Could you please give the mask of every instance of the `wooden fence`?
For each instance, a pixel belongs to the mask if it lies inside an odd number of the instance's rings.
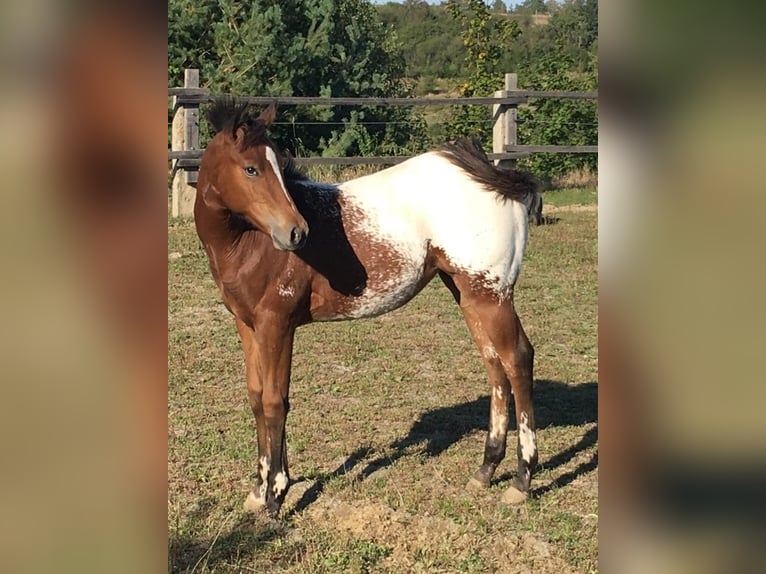
[[[578,99],[597,100],[597,92],[535,91],[518,89],[517,84],[517,74],[505,74],[505,89],[496,91],[493,97],[425,98],[277,97],[237,97],[240,101],[266,105],[272,103],[280,105],[381,105],[404,106],[463,105],[491,105],[493,110],[493,148],[488,157],[499,165],[510,167],[515,164],[515,160],[536,153],[598,153],[598,145],[519,145],[517,141],[517,107],[532,98]],[[186,68],[184,76],[184,87],[170,88],[167,93],[173,100],[173,116],[171,144],[168,159],[172,165],[172,203],[171,210],[174,217],[192,215],[199,163],[204,150],[200,145],[199,122],[199,106],[215,99],[208,89],[199,87],[199,70]],[[298,165],[335,165],[394,164],[405,160],[412,156],[379,156],[375,157],[313,157],[295,158]]]

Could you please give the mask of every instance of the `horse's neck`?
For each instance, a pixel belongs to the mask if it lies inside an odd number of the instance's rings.
[[[252,249],[257,235],[263,235],[255,229],[237,225],[231,212],[223,208],[219,208],[203,205],[195,214],[197,225],[198,233],[208,252],[214,256],[217,268],[223,264],[222,257],[231,260],[236,258],[237,254],[244,248]]]

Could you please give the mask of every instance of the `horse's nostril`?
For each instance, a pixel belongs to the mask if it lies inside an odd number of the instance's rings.
[[[292,245],[300,245],[304,239],[305,235],[303,231],[298,227],[294,227],[291,232],[290,238]]]

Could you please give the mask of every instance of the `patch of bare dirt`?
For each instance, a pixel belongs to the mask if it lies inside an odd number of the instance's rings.
[[[323,495],[306,510],[305,517],[319,525],[330,525],[342,533],[352,537],[372,540],[391,548],[391,553],[380,565],[384,571],[414,571],[423,565],[418,563],[418,555],[453,556],[456,563],[463,557],[478,552],[493,573],[502,574],[515,574],[537,572],[555,572],[559,574],[566,574],[572,571],[568,564],[557,556],[550,544],[537,534],[530,532],[499,532],[488,545],[486,534],[468,531],[465,527],[445,518],[426,514],[418,515],[393,509],[381,503],[366,503],[352,504],[328,495]]]

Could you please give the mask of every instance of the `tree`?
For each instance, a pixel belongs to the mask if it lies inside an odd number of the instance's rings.
[[[598,118],[596,102],[586,100],[536,99],[530,98],[528,107],[519,108],[518,118],[520,143],[539,145],[598,145]],[[564,47],[558,46],[540,54],[519,71],[519,80],[525,89],[545,91],[559,90],[568,91],[595,91],[598,86],[598,60],[596,54],[592,53],[584,71],[578,73],[572,72],[578,65]],[[597,154],[552,154],[540,153],[520,161],[520,165],[536,174],[546,183],[573,171],[585,168],[593,172],[597,171]]]
[[[505,46],[516,38],[520,32],[518,25],[514,20],[493,17],[483,0],[449,0],[447,5],[454,18],[461,24],[463,44],[466,48],[467,54],[465,59],[467,80],[461,87],[461,95],[465,97],[480,96],[489,96],[502,87],[502,79],[498,66]],[[463,106],[453,113],[452,118],[447,127],[449,136],[455,138],[459,137],[474,136],[486,143],[491,140],[491,112],[487,106]]]
[[[269,96],[404,96],[410,92],[404,77],[404,61],[398,46],[382,24],[374,8],[364,0],[169,0],[169,68],[172,81],[180,82],[179,72],[190,62],[200,68],[203,82],[214,93]],[[297,155],[320,152],[327,154],[357,155],[386,154],[424,147],[422,121],[410,108],[290,107],[280,111],[281,124],[274,127],[276,138]]]
[[[458,77],[462,72],[465,50],[460,37],[460,27],[443,5],[430,5],[424,2],[411,2],[404,4],[396,4],[392,3],[376,6],[382,21],[395,32],[397,40],[400,43],[405,60],[405,68],[407,76],[414,79],[429,77],[451,78]]]
[[[558,46],[566,51],[576,60],[577,64],[584,66],[588,59],[588,53],[598,34],[598,9],[597,0],[567,0],[554,12],[550,21],[551,32]]]
[[[548,13],[548,8],[544,0],[526,0],[516,7],[516,12],[521,13],[528,13],[532,14],[539,13]]]

